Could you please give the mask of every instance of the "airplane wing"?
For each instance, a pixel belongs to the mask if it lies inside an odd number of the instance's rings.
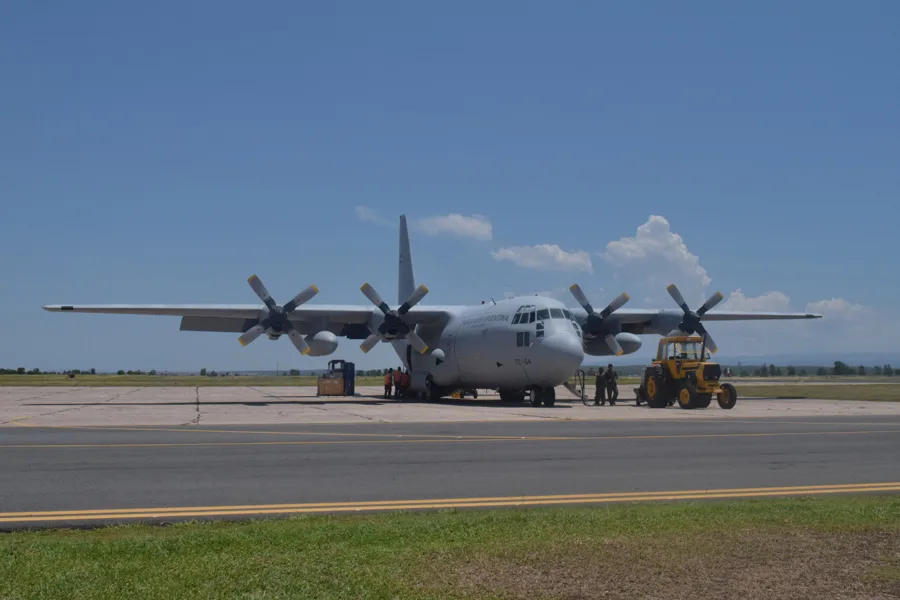
[[[792,312],[723,311],[709,311],[703,317],[703,321],[740,321],[763,320],[789,320],[822,318],[822,315],[810,313]],[[683,314],[680,310],[666,309],[632,309],[622,308],[613,313],[622,323],[637,323],[650,321],[657,318],[667,316],[681,318]]]
[[[622,308],[614,312],[615,317],[622,325],[623,331],[640,335],[656,333],[662,335],[673,329],[680,323],[684,316],[682,311],[675,309],[632,309]],[[702,320],[706,322],[773,320],[801,320],[822,318],[822,315],[802,312],[782,312],[722,311],[711,310],[703,315]]]
[[[81,313],[174,316],[181,317],[181,331],[192,331],[243,333],[257,325],[267,312],[265,305],[205,305],[193,304],[175,305],[153,304],[108,304],[104,305],[45,305],[43,309],[52,312],[72,312]],[[352,339],[363,339],[370,334],[369,323],[376,309],[363,305],[302,305],[290,312],[290,320],[302,334],[311,335],[324,330]],[[441,307],[425,307],[415,306],[407,314],[406,320],[411,323],[427,325],[442,322],[450,313]]]
[[[703,316],[703,321],[737,321],[760,320],[783,320],[806,319],[813,319],[822,318],[822,315],[810,313],[790,313],[768,312],[751,312],[729,311],[710,311]]]

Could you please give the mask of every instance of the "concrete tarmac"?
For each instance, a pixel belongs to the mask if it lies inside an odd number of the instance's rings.
[[[614,407],[587,407],[562,387],[557,389],[557,405],[553,407],[510,406],[499,403],[496,394],[483,392],[477,401],[466,399],[460,401],[446,400],[438,403],[406,402],[382,398],[380,388],[360,387],[356,398],[317,397],[314,387],[0,387],[0,425],[207,425],[357,423],[370,422],[387,423],[467,421],[525,421],[598,419],[609,420],[657,419],[667,421],[677,418],[728,420],[755,417],[866,415],[900,416],[900,403],[822,400],[788,400],[740,398],[734,410],[722,411],[714,402],[708,410],[685,411],[672,407],[661,411],[635,406],[633,390],[622,385],[618,405]]]
[[[29,425],[34,417],[0,429],[0,529],[116,522],[245,517],[321,512],[596,503],[669,499],[695,499],[859,492],[894,493],[900,491],[900,415],[750,417],[738,411],[707,410],[705,417],[693,418],[702,411],[648,410],[631,407],[593,408],[578,407],[595,414],[632,413],[631,419],[571,420],[532,417],[526,420],[317,424],[112,426]],[[42,407],[44,417],[61,418],[65,409]],[[140,396],[140,391],[117,390],[114,397]],[[77,422],[80,407],[67,412]],[[669,418],[639,418],[659,412]],[[419,407],[441,411],[455,407]]]

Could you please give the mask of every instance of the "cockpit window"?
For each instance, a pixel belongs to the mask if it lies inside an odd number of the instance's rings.
[[[513,318],[511,324],[518,324],[521,316],[523,315],[520,313],[516,313]]]
[[[537,311],[537,318],[540,320],[549,320],[550,316],[549,311],[546,309],[541,309]]]
[[[565,317],[566,318],[570,320],[574,320],[571,314],[568,310],[564,309],[562,311]]]
[[[550,310],[550,314],[551,318],[556,319],[564,319],[565,317],[562,310],[558,308],[551,308]]]
[[[535,313],[533,310],[531,313],[530,311],[530,316],[529,323],[531,323],[535,322]]]

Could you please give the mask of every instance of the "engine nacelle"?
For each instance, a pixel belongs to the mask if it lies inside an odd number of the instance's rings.
[[[307,355],[316,357],[321,356],[326,356],[332,354],[338,348],[338,341],[337,337],[334,333],[327,331],[321,331],[312,336],[306,336],[305,340],[310,349]]]
[[[641,338],[636,334],[622,332],[615,335],[616,340],[622,348],[625,354],[630,354],[639,350],[642,344]],[[596,338],[585,343],[585,353],[594,356],[607,356],[613,354],[603,338]]]

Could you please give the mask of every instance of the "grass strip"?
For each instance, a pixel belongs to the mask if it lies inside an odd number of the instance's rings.
[[[722,598],[825,597],[860,598],[900,596],[900,496],[850,496],[846,497],[777,499],[698,503],[643,504],[580,508],[557,508],[319,516],[254,521],[181,523],[169,526],[129,525],[86,530],[36,530],[0,534],[0,598],[11,600],[38,598],[417,598]]]

